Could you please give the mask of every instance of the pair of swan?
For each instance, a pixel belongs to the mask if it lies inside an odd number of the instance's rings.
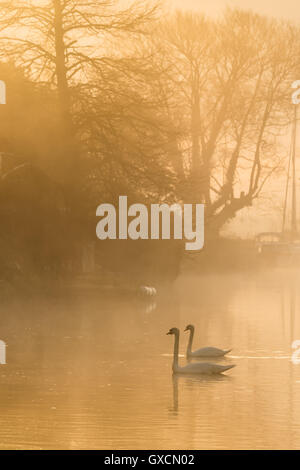
[[[168,335],[175,335],[175,340],[174,345],[173,364],[172,369],[174,374],[206,374],[210,375],[215,374],[220,374],[236,366],[234,365],[227,365],[225,366],[217,364],[211,363],[192,363],[182,367],[178,365],[179,343],[179,337],[180,333],[178,328],[171,328],[167,334]],[[191,350],[194,333],[194,325],[188,325],[184,331],[190,331],[190,335],[189,342],[187,350],[187,357],[213,357],[208,353],[214,354],[213,358],[223,356],[231,350],[224,351],[217,348],[204,348],[197,350],[193,354]],[[204,356],[200,354],[202,352]]]

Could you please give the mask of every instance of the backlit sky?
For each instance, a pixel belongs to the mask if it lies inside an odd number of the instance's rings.
[[[300,0],[166,0],[169,4],[171,8],[192,9],[214,17],[222,14],[226,6],[235,7],[248,10],[252,10],[257,13],[268,16],[272,16],[281,19],[285,19],[294,21],[300,24]],[[230,235],[237,234],[242,237],[252,237],[257,233],[261,231],[272,231],[281,230],[281,211],[276,211],[275,206],[281,207],[283,198],[281,189],[279,189],[271,183],[268,187],[269,191],[267,197],[274,202],[274,206],[269,202],[267,207],[264,207],[267,200],[263,199],[262,206],[265,210],[261,211],[259,202],[252,208],[247,208],[240,212],[234,220],[225,228],[224,233]]]
[[[187,9],[193,9],[204,12],[208,15],[217,15],[221,13],[227,5],[233,7],[238,7],[244,9],[251,9],[258,13],[270,16],[274,16],[281,18],[291,19],[300,22],[300,0],[169,0],[170,5],[174,5],[178,8]]]

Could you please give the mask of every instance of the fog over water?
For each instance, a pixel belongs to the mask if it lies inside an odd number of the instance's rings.
[[[299,217],[300,147],[299,133],[300,75],[300,0],[172,0],[159,7],[156,1],[112,0],[85,3],[81,0],[0,0],[0,196],[0,449],[103,449],[110,451],[144,449],[296,449],[300,447],[300,335],[299,305],[300,225]],[[186,366],[187,327],[195,333],[193,350],[208,346],[233,350],[214,365],[193,364],[182,370],[174,362],[174,372],[193,371],[194,376],[172,374],[173,350],[178,351],[178,333],[180,329],[179,365]],[[218,373],[225,370],[223,376],[205,376],[202,371]]]
[[[300,365],[291,363],[292,341],[300,339],[299,296],[296,281],[282,273],[276,272],[252,275],[239,274],[233,275],[181,277],[173,288],[162,293],[153,305],[135,299],[123,298],[105,299],[94,292],[78,291],[71,296],[59,295],[11,301],[2,304],[0,332],[7,345],[7,365],[0,368],[1,381],[0,398],[1,415],[0,444],[1,449],[51,449],[56,448],[79,449],[150,449],[297,448],[300,444]],[[194,348],[209,345],[234,349],[221,363],[234,363],[238,366],[222,378],[172,377],[171,367],[174,338],[165,335],[169,328],[175,326],[181,328],[180,361],[184,365],[187,339],[183,330],[187,323],[194,323],[196,327]]]

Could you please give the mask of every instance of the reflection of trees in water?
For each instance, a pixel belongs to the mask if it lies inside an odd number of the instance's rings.
[[[176,292],[169,288],[165,296],[163,292],[156,299],[140,299],[133,296],[124,298],[115,294],[106,294],[102,291],[98,294],[93,291],[84,293],[72,291],[66,293],[58,292],[52,292],[47,296],[33,295],[29,298],[16,298],[12,301],[7,301],[3,306],[6,312],[6,316],[2,318],[0,324],[2,336],[9,342],[13,340],[14,346],[11,354],[28,363],[39,361],[42,365],[43,359],[50,364],[55,364],[61,354],[62,360],[67,359],[76,360],[85,352],[92,348],[101,349],[105,354],[114,352],[123,347],[131,347],[130,341],[132,340],[132,351],[136,349],[136,341],[145,341],[155,343],[156,339],[165,333],[164,318],[166,311],[171,313],[173,322],[178,323],[179,307]],[[78,342],[78,347],[72,353],[72,357],[67,357],[68,351],[64,349],[64,344],[70,340]]]
[[[297,321],[299,309],[299,297],[298,293],[299,287],[297,276],[295,272],[287,278],[283,284],[281,291],[281,308],[283,331],[282,330],[283,335],[290,344],[290,353],[292,357],[293,352],[292,345],[295,340],[300,339],[300,330]],[[288,405],[287,418],[290,424],[289,429],[289,439],[293,446],[298,444],[294,444],[295,438],[295,434],[292,430],[297,428],[297,421],[296,417],[297,411],[297,406],[295,409],[295,375],[296,369],[300,365],[296,365],[289,361],[288,377],[287,400]],[[287,323],[287,328],[285,328],[285,323]]]
[[[294,336],[297,335],[300,337],[300,333],[299,326],[297,320],[299,309],[299,297],[298,292],[299,288],[298,283],[297,273],[288,273],[285,279],[282,277],[282,283],[280,287],[280,307],[282,324],[282,332],[287,341],[291,343],[295,339],[299,339]]]
[[[166,341],[166,325],[183,327],[189,321],[198,320],[197,346],[210,339],[212,330],[217,339],[233,336],[232,346],[248,349],[247,336],[237,337],[237,333],[243,333],[246,311],[252,314],[245,328],[254,334],[255,346],[260,347],[260,339],[268,338],[267,326],[272,331],[274,337],[265,347],[275,349],[276,341],[280,344],[282,331],[277,330],[283,314],[287,333],[286,344],[290,345],[290,337],[298,334],[297,313],[299,304],[296,279],[292,286],[287,280],[257,287],[258,278],[241,282],[238,277],[215,278],[180,279],[174,290],[169,290],[157,298],[157,308],[150,313],[146,313],[146,304],[127,299],[81,294],[74,292],[72,296],[33,298],[8,304],[3,307],[6,315],[0,322],[1,335],[8,345],[8,367],[2,380],[0,395],[1,416],[7,431],[13,422],[15,439],[21,442],[25,426],[32,428],[25,437],[33,445],[41,441],[74,446],[108,444],[128,443],[130,438],[140,443],[174,442],[176,437],[202,444],[207,441],[211,446],[222,438],[221,444],[230,446],[232,437],[240,444],[248,431],[247,442],[257,443],[262,429],[265,433],[267,445],[271,445],[280,432],[278,421],[285,419],[283,442],[297,442],[296,428],[298,415],[297,395],[294,389],[298,366],[270,359],[266,373],[266,362],[250,360],[240,363],[231,377],[171,377],[171,357],[164,358],[163,353],[171,353],[172,347]],[[176,424],[176,434],[170,438],[170,428],[166,419]],[[280,294],[283,300],[273,313],[266,308],[275,305]],[[185,351],[187,338],[181,334],[181,352]],[[274,301],[258,305],[263,296]],[[258,318],[265,315],[265,323],[257,323]],[[205,436],[206,429],[213,430],[213,435]],[[237,294],[238,304],[230,304]],[[234,434],[238,425],[242,435]],[[252,310],[253,301],[260,312]],[[240,308],[238,313],[230,310]],[[229,419],[233,425],[228,428]]]

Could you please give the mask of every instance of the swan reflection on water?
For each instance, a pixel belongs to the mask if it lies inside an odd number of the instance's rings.
[[[197,375],[191,374],[181,375],[177,375],[173,374],[172,377],[173,402],[173,407],[169,409],[172,415],[177,416],[179,413],[179,383],[184,386],[191,390],[195,389],[202,385],[203,386],[218,382],[231,381],[232,379],[231,377],[224,375]]]

